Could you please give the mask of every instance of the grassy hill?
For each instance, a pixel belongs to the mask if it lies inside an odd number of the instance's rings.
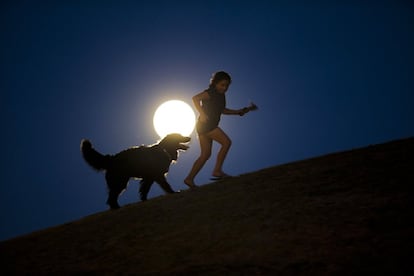
[[[413,275],[414,269],[410,263],[414,245],[413,239],[414,227],[413,207],[414,197],[414,137],[379,145],[324,156],[265,169],[174,195],[162,196],[143,203],[131,204],[118,210],[98,213],[73,222],[6,241],[0,243],[0,274],[76,274],[81,273],[102,274],[169,275],[344,275],[356,274],[373,275]]]

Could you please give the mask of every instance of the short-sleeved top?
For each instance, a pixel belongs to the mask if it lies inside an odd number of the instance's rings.
[[[221,118],[221,115],[224,110],[226,106],[226,101],[225,94],[219,93],[215,91],[216,90],[211,88],[206,90],[209,96],[209,99],[203,100],[201,102],[201,106],[203,110],[208,117],[207,122],[203,123],[198,120],[197,125],[197,131],[199,134],[203,134],[213,130],[217,127]]]

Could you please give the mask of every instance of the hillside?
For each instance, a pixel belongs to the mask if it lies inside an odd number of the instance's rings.
[[[162,196],[143,203],[132,204],[115,211],[108,211],[92,215],[79,220],[0,243],[1,274],[76,274],[80,273],[101,274],[168,275],[277,275],[349,275],[353,274],[376,275],[414,274],[414,267],[410,264],[414,243],[412,238],[414,231],[413,209],[414,195],[414,137],[354,150],[337,153],[265,169],[174,195]]]

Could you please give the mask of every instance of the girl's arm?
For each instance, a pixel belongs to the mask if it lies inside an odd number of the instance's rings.
[[[237,115],[242,116],[247,113],[251,111],[256,110],[258,109],[257,105],[252,102],[251,103],[248,107],[241,108],[243,109],[234,110],[226,108],[224,109],[222,113],[224,114],[231,115]]]
[[[237,115],[242,116],[249,111],[248,108],[244,108],[235,110],[231,109],[225,108],[222,113],[222,114],[229,115]]]
[[[202,108],[201,103],[202,100],[208,100],[209,98],[208,92],[206,91],[204,91],[192,97],[193,103],[200,115],[200,121],[202,122],[206,122],[208,118],[208,116],[207,116]]]

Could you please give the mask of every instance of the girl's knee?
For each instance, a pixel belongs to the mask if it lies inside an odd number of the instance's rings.
[[[230,148],[232,144],[232,140],[231,139],[227,139],[223,144],[222,146],[226,148]]]

